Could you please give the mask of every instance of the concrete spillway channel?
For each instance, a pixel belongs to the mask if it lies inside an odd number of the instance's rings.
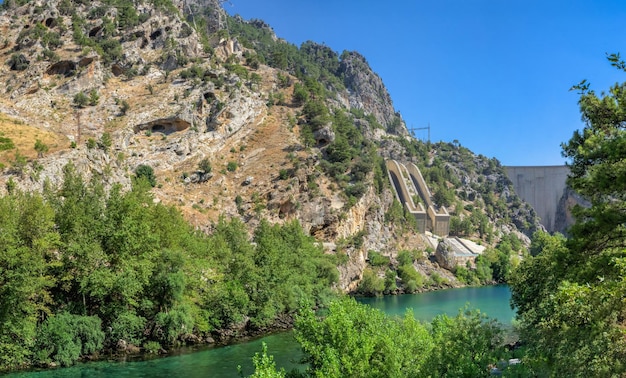
[[[436,209],[433,203],[431,195],[421,174],[418,167],[412,163],[405,165],[394,160],[388,160],[386,163],[390,181],[395,189],[397,199],[415,218],[417,222],[419,231],[424,234],[428,230],[439,236],[447,236],[449,232],[449,219],[450,217],[445,208]],[[416,203],[417,197],[421,200]],[[427,204],[425,209],[423,204]]]
[[[407,180],[408,174],[406,167],[394,160],[389,160],[386,163],[390,181],[394,187],[397,199],[408,211],[416,219],[419,232],[423,234],[426,230],[427,222],[427,215],[426,211],[421,203],[415,203],[412,197],[419,194],[412,182]]]

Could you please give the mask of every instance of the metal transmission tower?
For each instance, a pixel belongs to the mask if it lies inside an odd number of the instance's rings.
[[[418,130],[428,130],[428,143],[430,143],[430,131],[431,129],[430,122],[427,127],[413,128],[414,127],[409,128],[409,130],[411,133],[414,138],[415,136],[415,131]]]

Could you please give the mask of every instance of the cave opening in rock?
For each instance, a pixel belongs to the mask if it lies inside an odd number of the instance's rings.
[[[153,40],[157,39],[158,38],[162,35],[162,31],[163,30],[159,29],[155,31],[150,35],[150,39]]]
[[[151,129],[153,133],[167,133],[168,128],[161,124],[157,124],[153,126],[152,127]]]
[[[97,26],[95,27],[89,31],[88,35],[89,37],[93,37],[97,36],[100,31],[102,30],[102,26]]]
[[[53,64],[47,69],[46,73],[49,75],[62,75],[66,77],[72,76],[76,71],[76,63],[72,61],[64,60]]]

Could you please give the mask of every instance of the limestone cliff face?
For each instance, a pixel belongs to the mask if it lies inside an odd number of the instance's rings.
[[[206,17],[207,22],[206,27],[209,34],[213,34],[221,30],[225,29],[227,14],[221,5],[222,1],[218,0],[173,0],[173,2],[185,15],[188,21],[193,24],[195,20],[194,16],[202,12]]]
[[[390,96],[380,77],[373,71],[363,56],[357,52],[343,52],[339,72],[344,77],[344,81],[349,93],[349,101],[350,107],[364,110],[368,113],[373,115],[380,124],[388,127],[394,124],[396,117],[399,117],[395,110]],[[406,129],[398,127],[395,132],[406,134]]]

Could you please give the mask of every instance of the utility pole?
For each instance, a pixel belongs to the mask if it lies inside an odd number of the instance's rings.
[[[75,115],[77,123],[77,139],[76,143],[79,144],[80,144],[81,140],[81,127],[80,112],[77,108],[75,111]]]
[[[428,130],[428,143],[430,143],[430,131],[431,127],[429,122],[427,127],[415,128],[411,127],[409,130],[415,138],[415,131],[418,130]]]

